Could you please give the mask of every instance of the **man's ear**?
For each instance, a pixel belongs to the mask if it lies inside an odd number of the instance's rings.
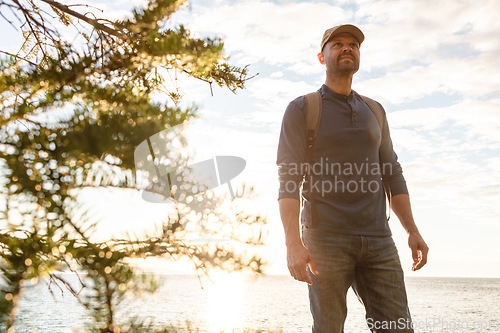
[[[322,52],[321,52],[317,55],[319,62],[323,65],[325,65],[324,56]]]

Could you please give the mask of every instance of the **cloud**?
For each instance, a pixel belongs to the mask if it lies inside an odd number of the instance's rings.
[[[279,78],[283,77],[283,72],[281,71],[276,71],[278,72],[274,72],[269,76],[272,78]]]
[[[315,3],[301,2],[280,4],[268,1],[256,0],[248,0],[250,1],[222,2],[217,6],[193,4],[188,16],[176,16],[176,19],[189,19],[188,25],[192,31],[204,31],[223,37],[227,51],[233,55],[245,55],[244,59],[250,59],[254,61],[262,61],[272,65],[291,65],[301,62],[317,64],[316,56],[323,31],[333,25],[352,17],[352,12],[343,8],[325,3]]]
[[[429,1],[396,1],[392,0],[370,1],[358,0],[359,7],[355,16],[367,37],[362,47],[362,64],[361,70],[367,73],[374,72],[382,73],[368,80],[359,82],[359,87],[395,104],[409,102],[439,92],[452,95],[457,94],[466,98],[480,98],[499,91],[500,77],[500,60],[498,56],[500,49],[500,41],[497,37],[497,33],[500,29],[500,22],[497,17],[500,7],[499,1],[486,1],[479,4],[474,1],[433,1],[431,10]]]
[[[398,60],[404,60],[408,56],[425,60],[429,57],[433,58],[433,51],[444,43],[472,42],[472,47],[482,52],[498,51],[500,45],[495,32],[499,30],[500,26],[496,13],[500,10],[500,4],[496,1],[485,1],[480,4],[474,1],[455,1],[451,0],[433,1],[392,0],[372,1],[358,0],[359,8],[356,12],[356,18],[363,22],[366,31],[367,37],[363,47],[368,49],[370,53],[384,55],[388,65],[393,65]],[[431,5],[433,10],[428,10]]]
[[[487,232],[498,230],[500,174],[500,69],[500,42],[498,38],[500,5],[499,1],[405,0],[362,0],[326,2],[272,1],[259,0],[239,1],[222,1],[194,3],[185,17],[186,25],[192,30],[222,37],[231,60],[241,65],[251,64],[251,69],[264,73],[247,83],[247,89],[235,98],[205,105],[201,112],[214,126],[214,138],[209,140],[218,149],[227,146],[248,158],[252,165],[247,171],[256,185],[266,190],[266,197],[275,198],[276,188],[275,156],[282,115],[288,103],[296,97],[320,88],[324,68],[317,63],[318,43],[324,30],[332,25],[349,22],[356,24],[365,32],[366,39],[361,48],[361,71],[355,75],[353,88],[382,102],[386,107],[395,149],[399,156],[409,187],[416,217],[422,217],[418,226],[435,238],[437,228],[445,234],[465,236],[470,225]],[[456,246],[454,239],[439,239],[442,253],[437,253],[436,244],[432,245],[437,257],[443,258],[447,250]],[[477,249],[482,248],[481,238],[468,239]],[[215,138],[230,135],[230,142]]]
[[[317,42],[325,28],[338,23],[352,21],[363,29],[367,38],[362,47],[362,73],[379,73],[368,79],[356,80],[354,88],[360,92],[377,98],[384,104],[405,105],[404,110],[389,110],[393,136],[403,138],[403,148],[416,154],[463,150],[472,151],[486,148],[490,144],[499,142],[497,109],[498,101],[488,97],[500,91],[500,65],[497,54],[500,49],[500,40],[495,36],[500,24],[495,15],[500,6],[498,2],[486,1],[479,5],[473,1],[444,1],[432,2],[432,11],[429,11],[429,1],[384,0],[380,1],[357,0],[352,2],[320,3],[296,2],[277,3],[260,0],[245,1],[218,1],[216,7],[208,3],[193,3],[185,19],[189,18],[188,26],[194,31],[204,31],[223,37],[227,51],[234,60],[253,59],[257,68],[261,63],[276,69],[284,77],[258,77],[246,84],[253,109],[238,117],[240,126],[256,126],[272,122],[274,130],[280,122],[282,112],[291,99],[320,87],[311,83],[311,75],[319,75],[323,68],[316,63]],[[448,106],[421,108],[412,107],[411,103],[420,99],[432,99],[436,92],[449,97]],[[290,80],[289,71],[296,73],[297,80]]]
[[[303,95],[306,93],[314,91],[319,88],[304,81],[293,81],[288,79],[258,78],[248,83],[248,88],[251,93],[252,97],[254,97],[260,109],[264,112],[277,112],[282,115],[288,103],[299,96]]]
[[[500,63],[497,56],[482,54],[472,59],[463,59],[455,58],[439,59],[428,65],[415,65],[399,71],[388,71],[382,76],[357,83],[358,89],[380,96],[384,100],[396,104],[407,103],[432,94],[438,92],[478,99],[500,91]]]
[[[418,150],[429,149],[428,151],[443,150],[442,144],[447,144],[453,150],[461,149],[464,153],[477,150],[499,147],[500,143],[500,114],[498,110],[500,99],[474,100],[468,99],[447,107],[441,107],[417,109],[409,109],[393,112],[387,115],[393,132],[402,133],[401,128],[412,132],[412,137],[408,136],[406,141],[421,144],[421,140],[428,138],[432,139],[429,145],[414,148]],[[424,136],[420,139],[419,134]]]
[[[198,31],[223,37],[228,54],[240,65],[264,63],[268,65],[284,67],[300,75],[320,75],[324,68],[317,63],[318,42],[324,29],[338,23],[352,22],[360,26],[367,37],[362,47],[362,74],[378,72],[383,74],[356,83],[358,88],[384,98],[390,99],[392,103],[406,103],[438,92],[478,97],[497,91],[500,81],[500,61],[497,55],[500,48],[500,41],[497,37],[500,25],[495,14],[500,6],[496,1],[487,1],[479,5],[473,1],[440,1],[432,3],[432,11],[428,11],[429,1],[390,0],[323,3],[294,2],[278,3],[260,0],[245,1],[219,1],[216,6],[206,2],[192,4],[189,10],[175,18],[187,21],[192,31]]]

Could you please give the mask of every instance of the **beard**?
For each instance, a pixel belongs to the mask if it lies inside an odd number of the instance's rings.
[[[351,55],[342,54],[334,60],[326,61],[326,69],[329,74],[337,76],[341,76],[352,75],[359,70],[359,59]],[[350,56],[351,61],[345,61],[345,59],[340,59],[346,56]]]

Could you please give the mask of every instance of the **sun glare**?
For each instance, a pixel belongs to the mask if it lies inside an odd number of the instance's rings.
[[[209,324],[209,332],[217,333],[222,332],[233,332],[234,329],[240,326],[243,319],[242,305],[243,287],[244,282],[242,274],[234,273],[227,273],[222,272],[213,274],[212,279],[214,283],[211,283],[206,286],[208,290],[208,316],[207,321]]]

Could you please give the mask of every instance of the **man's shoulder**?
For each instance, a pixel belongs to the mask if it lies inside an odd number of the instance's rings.
[[[385,110],[381,104],[376,100],[371,98],[364,95],[361,95],[354,91],[353,92],[353,93],[363,104],[367,106],[370,111],[372,112],[376,119],[382,131],[384,127],[384,125],[386,122],[386,114]]]
[[[305,96],[301,95],[292,100],[288,105],[285,111],[285,113],[284,117],[287,118],[294,117],[292,118],[300,117],[304,117],[305,119],[306,105]]]
[[[287,106],[287,111],[290,110],[290,112],[299,112],[303,115],[305,116],[306,108],[306,95],[313,92],[319,92],[323,97],[323,93],[321,88],[315,91],[311,91],[297,97],[289,103],[288,108]]]
[[[301,95],[292,100],[289,104],[288,107],[297,108],[304,108],[305,106],[305,94],[303,95]]]
[[[383,111],[383,107],[381,103],[377,100],[373,98],[369,97],[365,95],[362,95],[353,90],[353,95],[362,100],[369,106],[371,107],[370,103],[371,104],[378,104],[378,105]],[[385,110],[384,111],[385,113]]]

